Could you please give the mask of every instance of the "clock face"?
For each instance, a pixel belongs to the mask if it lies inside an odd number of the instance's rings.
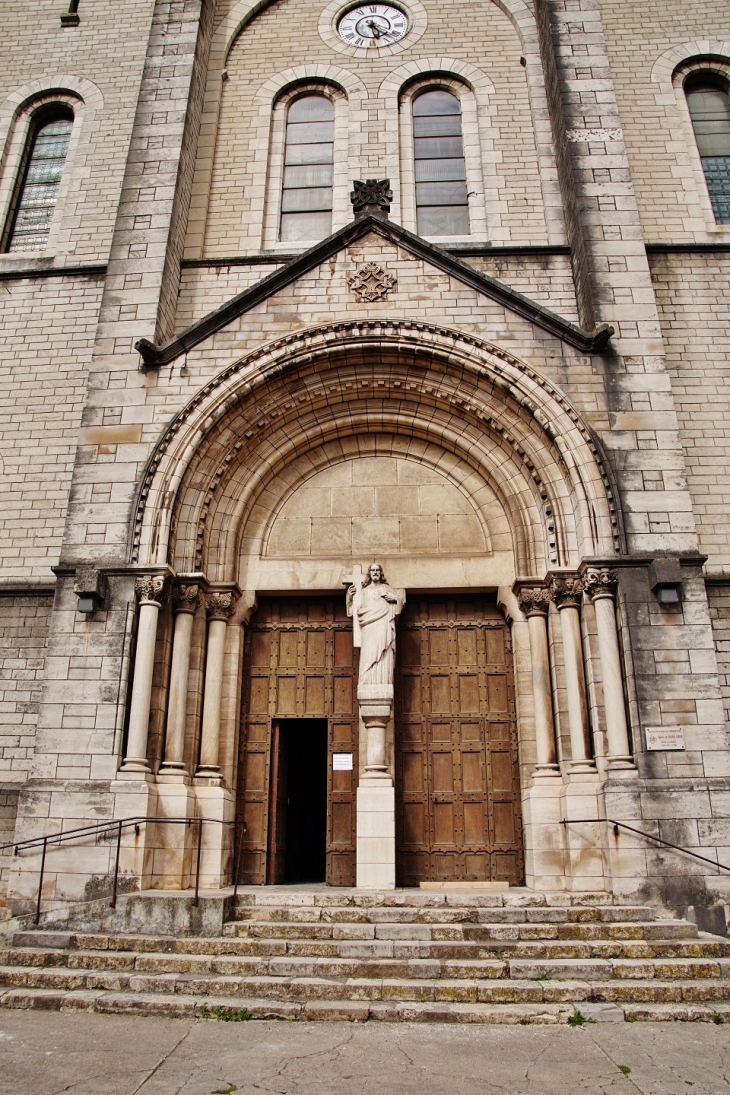
[[[357,48],[380,47],[392,44],[401,40],[408,31],[408,20],[401,10],[389,4],[366,4],[350,9],[338,22],[338,33],[346,43]]]

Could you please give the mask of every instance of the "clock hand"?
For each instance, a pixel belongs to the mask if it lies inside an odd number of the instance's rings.
[[[374,38],[380,38],[384,32],[375,21],[371,19],[368,21],[367,26],[372,30]]]

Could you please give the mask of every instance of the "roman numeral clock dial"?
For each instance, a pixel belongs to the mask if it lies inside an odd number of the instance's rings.
[[[392,5],[375,3],[361,5],[346,12],[339,21],[337,29],[344,42],[357,48],[383,47],[400,41],[408,31],[408,20],[402,11]]]

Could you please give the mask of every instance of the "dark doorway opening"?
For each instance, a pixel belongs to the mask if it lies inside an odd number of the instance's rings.
[[[328,752],[326,719],[279,720],[275,725],[272,743],[272,765],[268,883],[273,884],[301,882],[325,882],[326,873],[327,775]]]

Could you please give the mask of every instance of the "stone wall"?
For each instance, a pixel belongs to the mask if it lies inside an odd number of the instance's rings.
[[[0,786],[0,847],[9,843],[13,840],[18,803],[19,789]],[[9,867],[12,860],[12,849],[0,851],[0,906],[4,905],[7,888]]]
[[[599,0],[623,129],[630,159],[632,176],[646,240],[680,242],[709,238],[716,230],[705,192],[701,168],[680,87],[675,94],[671,74],[684,58],[717,56],[719,43],[730,40],[730,11],[724,0],[699,0],[691,4],[683,0]]]
[[[0,561],[3,581],[32,577],[52,582],[51,566],[58,562],[80,421],[86,394],[87,371],[94,339],[102,283],[98,275],[22,279],[0,283],[0,469]]]
[[[728,370],[730,355],[727,334],[727,318],[730,311],[730,254],[710,253],[683,253],[651,254],[652,276],[659,308],[673,395],[678,417],[688,483],[702,551],[708,555],[707,571],[712,574],[730,572],[730,392],[728,388]]]
[[[0,596],[0,788],[11,784],[21,784],[31,770],[35,744],[35,733],[45,667],[46,647],[53,597],[49,594],[33,595]]]

